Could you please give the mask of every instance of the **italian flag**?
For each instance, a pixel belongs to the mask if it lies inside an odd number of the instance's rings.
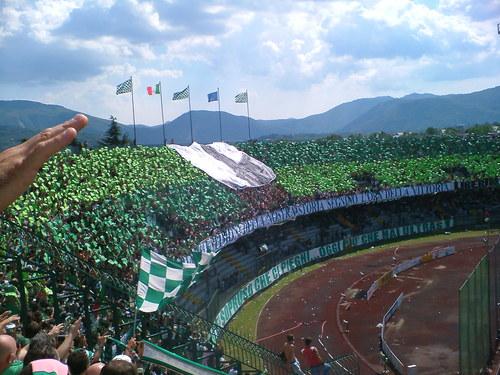
[[[148,86],[147,89],[147,91],[148,95],[159,94],[161,93],[161,84],[159,83],[155,85],[154,89],[154,91],[152,86]]]

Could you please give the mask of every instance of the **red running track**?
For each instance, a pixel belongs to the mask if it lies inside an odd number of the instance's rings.
[[[318,269],[307,274],[288,285],[268,301],[258,320],[257,337],[259,343],[276,352],[281,352],[286,334],[291,333],[296,336],[297,356],[301,362],[302,337],[311,336],[325,359],[329,354],[336,355],[356,352],[361,358],[361,374],[376,374],[384,369],[379,357],[378,324],[385,312],[402,291],[406,296],[400,311],[393,317],[386,331],[390,345],[404,363],[418,365],[418,374],[455,374],[458,369],[458,289],[485,252],[487,248],[482,236],[408,246],[396,246],[374,252],[342,259],[332,259],[326,262]],[[410,269],[388,283],[368,301],[356,297],[360,290],[367,290],[371,283],[396,263],[421,255],[438,246],[455,246],[457,254]],[[317,340],[321,335],[326,352]]]

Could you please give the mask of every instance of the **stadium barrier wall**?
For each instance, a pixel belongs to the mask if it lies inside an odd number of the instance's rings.
[[[431,261],[437,259],[451,255],[455,254],[455,246],[448,246],[448,247],[436,249],[430,251],[418,257],[413,258],[400,263],[394,267],[389,271],[385,273],[379,278],[373,282],[369,289],[368,288],[366,299],[369,301],[376,291],[384,285],[394,277],[400,273],[405,271],[411,268]]]
[[[323,246],[317,247],[288,258],[277,264],[267,271],[261,274],[246,284],[235,293],[218,312],[215,319],[215,323],[224,328],[234,315],[243,305],[247,301],[255,295],[270,286],[282,277],[290,272],[306,265],[312,263],[334,256],[350,248],[368,245],[381,241],[385,241],[407,236],[433,232],[437,230],[446,230],[454,227],[454,219],[449,219],[410,225],[375,231],[373,232],[347,237],[342,240]]]
[[[404,294],[402,292],[385,314],[382,320],[381,335],[380,333],[381,347],[382,351],[388,359],[392,366],[399,374],[403,375],[407,374],[405,367],[401,360],[395,354],[387,343],[384,336],[385,326],[386,324],[400,307],[402,303],[404,298]],[[416,374],[415,365],[409,365],[412,369],[412,374]]]

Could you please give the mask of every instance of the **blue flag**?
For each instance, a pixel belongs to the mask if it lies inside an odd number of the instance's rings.
[[[217,101],[219,100],[218,96],[218,92],[216,90],[215,92],[209,93],[208,96],[208,102]]]

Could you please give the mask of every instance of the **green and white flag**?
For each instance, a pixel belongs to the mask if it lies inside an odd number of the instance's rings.
[[[238,103],[247,103],[248,101],[248,94],[247,92],[243,92],[238,94],[235,96],[235,102]]]
[[[177,92],[174,93],[172,99],[173,100],[180,100],[188,98],[190,94],[190,91],[189,86],[184,89],[184,90]]]
[[[213,253],[203,252],[194,252],[193,251],[192,256],[194,260],[197,265],[197,273],[201,272],[201,271],[209,265],[214,255]]]
[[[116,95],[132,92],[132,78],[129,79],[118,85],[117,84],[116,91]]]
[[[167,258],[148,249],[142,251],[136,301],[136,305],[139,310],[145,312],[152,312],[156,311],[165,299],[174,298],[177,294],[182,289],[184,282],[189,283],[193,275],[195,268],[194,264],[185,264],[167,259]]]

